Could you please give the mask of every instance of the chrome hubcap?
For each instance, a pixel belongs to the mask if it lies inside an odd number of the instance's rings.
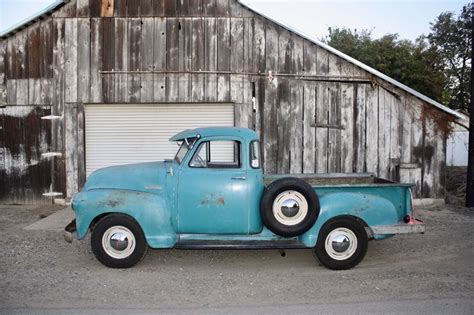
[[[300,223],[304,220],[308,213],[308,204],[305,197],[297,191],[291,190],[280,193],[274,200],[272,209],[275,219],[280,223],[287,226],[292,226],[296,225]]]
[[[348,259],[353,256],[357,248],[358,241],[356,236],[353,231],[347,228],[341,227],[335,229],[328,234],[325,241],[325,249],[327,253],[332,259],[339,260],[344,260]]]
[[[102,238],[102,245],[104,250],[106,254],[116,259],[123,259],[128,257],[134,252],[136,244],[135,238],[132,232],[127,228],[123,226],[113,226],[106,230]]]
[[[292,199],[288,199],[284,201],[283,202],[281,208],[282,213],[286,216],[289,217],[293,217],[298,213],[299,209],[300,209],[299,204],[296,200]]]

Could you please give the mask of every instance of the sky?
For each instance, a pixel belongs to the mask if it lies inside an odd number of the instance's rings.
[[[401,39],[415,40],[420,34],[428,34],[430,30],[430,24],[441,12],[448,11],[459,13],[463,5],[467,4],[469,0],[378,0],[243,0],[259,10],[302,32],[320,39],[328,35],[327,28],[335,26],[356,29],[370,29],[374,38],[378,38],[388,33],[398,33]],[[0,0],[0,33],[39,11],[55,1],[53,0]]]

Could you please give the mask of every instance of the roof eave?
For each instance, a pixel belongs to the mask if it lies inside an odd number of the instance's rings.
[[[12,26],[0,33],[0,40],[7,38],[35,22],[39,20],[52,13],[60,7],[71,0],[57,0],[42,10],[31,16]]]

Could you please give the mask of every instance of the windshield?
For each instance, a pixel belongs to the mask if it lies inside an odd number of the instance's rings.
[[[195,137],[192,138],[188,138],[177,144],[181,146],[180,147],[179,150],[178,150],[174,159],[178,164],[181,164],[186,155],[192,148],[197,138]]]

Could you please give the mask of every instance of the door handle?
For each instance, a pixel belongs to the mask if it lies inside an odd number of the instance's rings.
[[[237,177],[233,177],[230,179],[237,180],[246,180],[246,177],[244,176],[235,176]]]

